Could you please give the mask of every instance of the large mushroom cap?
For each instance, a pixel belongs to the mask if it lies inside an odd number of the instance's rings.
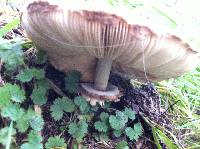
[[[95,1],[96,2],[74,1],[70,0],[66,1],[43,1],[35,1],[29,4],[26,12],[23,13],[22,20],[22,25],[26,30],[28,35],[38,47],[46,51],[50,58],[50,61],[58,68],[67,72],[71,69],[77,69],[83,73],[83,79],[93,81],[96,62],[96,58],[108,58],[113,60],[113,70],[122,73],[137,77],[144,80],[147,76],[149,80],[161,80],[179,76],[185,72],[192,70],[200,64],[200,57],[198,53],[190,48],[190,46],[177,37],[168,33],[170,30],[160,27],[149,19],[147,19],[145,15],[140,14],[137,16],[132,15],[131,12],[123,7],[112,7],[104,3]],[[140,19],[136,18],[140,15]]]

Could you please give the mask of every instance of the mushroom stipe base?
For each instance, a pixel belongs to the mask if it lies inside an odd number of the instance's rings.
[[[120,93],[117,86],[111,85],[113,84],[108,84],[107,89],[104,91],[97,90],[94,88],[94,84],[92,83],[81,83],[81,91],[84,97],[85,96],[86,96],[86,100],[90,101],[91,105],[96,105],[97,101],[101,106],[104,102],[105,101],[115,101],[113,102],[119,101]]]

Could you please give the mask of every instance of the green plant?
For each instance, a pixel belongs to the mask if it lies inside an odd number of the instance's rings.
[[[141,135],[142,135],[143,131],[143,129],[140,123],[136,123],[136,125],[135,123],[133,128],[131,127],[127,127],[125,130],[126,135],[128,136],[130,140],[138,140]]]
[[[26,65],[25,60],[23,49],[25,42],[21,40],[17,39],[10,40],[0,39],[0,57],[3,63],[5,76],[10,79],[12,83],[6,83],[0,86],[0,118],[4,118],[5,121],[10,122],[10,126],[0,129],[2,133],[0,138],[3,137],[0,142],[7,149],[11,148],[12,144],[12,137],[16,134],[16,130],[21,133],[25,133],[29,130],[31,130],[28,136],[28,142],[24,144],[20,147],[24,149],[33,148],[42,148],[42,144],[37,141],[34,144],[33,139],[37,137],[41,143],[42,138],[38,133],[42,128],[44,124],[42,117],[39,115],[30,107],[28,109],[23,107],[23,103],[27,101],[27,95],[23,87],[23,83],[31,82],[31,80],[37,81],[36,86],[41,84],[42,85],[44,81],[39,81],[44,79],[44,71],[40,69],[34,68],[30,68]]]
[[[44,64],[47,60],[47,56],[45,52],[40,50],[39,50],[37,54],[36,61],[37,64]]]
[[[109,122],[111,126],[114,130],[120,130],[125,127],[125,125],[128,121],[128,117],[122,112],[121,111],[117,111],[116,114],[117,115],[111,115],[109,118]]]
[[[76,93],[78,90],[78,84],[81,77],[81,73],[79,71],[73,70],[71,71],[69,71],[66,76],[65,79],[65,86],[66,90],[67,90],[71,93]]]
[[[114,6],[119,5],[124,5],[130,8],[131,9],[132,9],[143,6],[143,3],[139,2],[140,1],[130,0],[106,0],[110,3],[109,4]]]
[[[127,127],[126,124],[128,121],[128,119],[133,120],[135,119],[135,113],[132,109],[128,108],[126,108],[122,111],[117,111],[115,116],[113,115],[112,114],[109,118],[109,122],[112,129],[114,129],[114,131],[113,132],[116,137],[122,136],[121,135],[123,132],[125,128],[125,132],[126,136],[128,136],[130,140],[136,140],[142,135],[143,131],[143,129],[140,123],[136,123],[133,128],[131,127]]]
[[[116,144],[116,149],[129,149],[128,144],[126,141],[123,140],[119,142]]]
[[[28,68],[21,70],[19,74],[15,78],[23,83],[29,82],[34,79],[37,81],[35,86],[32,92],[31,98],[34,104],[40,105],[44,105],[47,101],[46,94],[47,96],[47,91],[49,88],[47,84],[43,84],[46,83],[41,79],[45,79],[45,75],[44,70],[35,68]]]
[[[5,128],[1,128],[0,131],[0,144],[3,144],[5,147],[8,141],[9,136],[14,136],[16,134],[16,130],[14,129],[12,129],[11,135],[9,135],[9,131],[10,127],[3,127]]]
[[[24,90],[22,90],[19,86],[15,84],[13,85],[9,83],[7,83],[2,87],[0,87],[0,108],[4,106],[8,105],[12,102],[15,102],[20,103],[24,101],[25,99],[25,94]]]
[[[156,146],[157,144],[158,149],[162,149],[160,142],[161,140],[168,148],[172,149],[175,149],[180,148],[175,144],[173,143],[171,139],[168,139],[170,138],[166,136],[165,133],[158,129],[159,128],[153,127],[153,132],[152,130],[155,141]]]
[[[109,133],[112,129],[112,134],[113,132],[114,136],[119,137],[124,134],[125,135],[131,140],[133,141],[138,139],[143,133],[143,129],[140,123],[135,123],[133,127],[129,127],[128,121],[130,122],[136,119],[135,114],[135,112],[130,108],[125,107],[124,110],[121,111],[117,110],[114,116],[108,113],[104,112],[103,111],[100,115],[100,120],[96,121],[94,124],[95,129],[98,130],[99,134],[94,134],[95,139],[98,140],[109,140]],[[123,146],[124,143],[125,142],[124,148],[125,148],[129,147],[127,146],[127,142],[124,141],[123,140],[122,145],[118,144],[116,144],[116,147],[119,146]]]
[[[22,110],[18,104],[10,104],[6,106],[1,109],[1,113],[2,117],[6,117],[11,119],[13,121],[18,121],[16,120],[20,119],[24,112],[23,109]]]
[[[67,144],[66,144],[64,139],[59,137],[60,136],[54,136],[56,137],[52,137],[48,138],[48,140],[45,144],[45,148],[47,149],[60,148],[60,149],[63,148],[63,149],[67,147]]]
[[[186,74],[176,79],[172,79],[168,81],[164,81],[157,83],[157,88],[161,95],[162,103],[163,107],[167,107],[166,112],[173,117],[173,122],[177,130],[173,132],[174,134],[177,131],[182,132],[180,131],[189,130],[191,131],[185,134],[184,132],[184,135],[188,136],[183,139],[184,141],[187,145],[193,147],[200,146],[200,144],[195,141],[199,139],[200,128],[200,122],[199,120],[200,118],[197,112],[200,106],[200,94],[199,90],[200,78],[200,69],[198,68],[192,72]]]
[[[40,105],[40,106],[45,104],[47,101],[47,97],[49,88],[50,88],[46,80],[45,79],[43,70],[36,69],[32,69],[34,70],[33,73],[37,81],[35,82],[35,86],[32,92],[31,97],[32,100],[34,104],[39,105]]]
[[[77,106],[82,114],[85,114],[89,112],[90,110],[90,105],[89,104],[83,96],[77,96],[76,98],[75,96],[74,102],[76,106]]]
[[[66,112],[70,113],[75,111],[75,106],[73,102],[73,101],[66,97],[62,97],[64,98],[57,98],[54,102],[52,106],[51,104],[51,114],[54,119],[55,121],[56,119],[56,121],[61,119],[63,117],[63,113]]]
[[[100,115],[100,120],[95,122],[94,125],[96,130],[98,130],[100,132],[107,132],[109,128],[109,114],[104,112],[103,111]]]
[[[29,68],[22,70],[16,77],[16,79],[22,82],[23,83],[28,82],[30,81],[34,78],[38,80],[43,79],[45,75],[44,72],[44,70],[35,68]]]
[[[10,40],[0,39],[0,57],[4,64],[5,69],[6,67],[6,72],[9,73],[14,73],[19,66],[24,64],[23,55],[22,46],[24,42],[24,41],[20,39],[16,39]]]
[[[6,149],[10,149],[11,144],[12,140],[11,141],[12,137],[13,123],[13,121],[11,121],[8,132],[8,136],[6,145]]]
[[[0,38],[1,38],[14,28],[18,26],[20,23],[20,18],[18,17],[14,19],[3,27],[3,28],[0,29]]]
[[[41,128],[44,123],[43,121],[42,123],[42,120],[41,121],[41,123],[37,124],[34,126],[34,121],[35,118],[38,117],[39,117],[32,109],[28,109],[25,113],[24,111],[20,119],[17,120],[16,128],[17,128],[19,132],[23,133],[26,132],[29,127],[32,126],[36,127],[38,129],[36,130],[41,130]],[[39,119],[43,119],[41,117]],[[39,126],[36,125],[42,125],[40,126]]]
[[[24,91],[19,88],[20,87],[16,85],[6,84],[5,86],[1,87],[0,86],[0,91],[4,100],[0,101],[0,105],[1,105],[0,109],[1,113],[1,116],[11,120],[12,123],[14,123],[19,132],[25,132],[29,129],[27,128],[32,128],[33,130],[40,131],[42,128],[44,123],[42,118],[38,115],[32,110],[30,109],[26,110],[20,107],[20,103],[22,103],[23,102],[25,97],[24,92]],[[10,137],[15,134],[15,132],[6,134],[5,129],[1,129],[2,132],[3,130],[3,135],[5,139],[6,137],[6,135]],[[1,143],[4,145],[6,144],[4,142],[0,142]],[[23,146],[23,148],[28,145],[27,144]],[[15,130],[14,128],[11,129]],[[7,143],[6,146],[8,146]],[[30,143],[29,146],[30,148]]]
[[[31,97],[32,100],[34,104],[39,105],[40,105],[40,106],[45,104],[47,101],[46,91],[48,91],[44,88],[39,86],[37,87],[35,87],[32,92]]]
[[[87,121],[81,120],[80,121],[76,123],[74,122],[70,123],[68,127],[68,133],[72,135],[73,139],[74,137],[78,143],[80,143],[88,131],[87,128],[88,130],[88,124],[85,122]]]
[[[33,131],[33,129],[28,135],[28,142],[23,144],[22,145],[20,148],[21,149],[37,149],[35,148],[39,149],[43,149],[43,146],[41,142],[42,142],[42,138],[40,135],[39,136],[37,131]]]

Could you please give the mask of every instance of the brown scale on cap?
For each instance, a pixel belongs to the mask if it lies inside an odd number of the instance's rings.
[[[48,13],[53,11],[57,11],[58,10],[58,6],[56,5],[50,5],[49,2],[45,1],[34,1],[33,3],[29,4],[27,8],[28,12],[28,13],[32,14],[30,13]]]
[[[83,81],[88,83],[81,84],[81,88],[82,92],[88,99],[92,99],[91,103],[96,103],[96,101],[102,102],[103,99],[111,101],[117,101],[120,94],[119,90],[114,86],[108,83],[110,71],[112,70],[123,75],[133,76],[142,80],[155,81],[166,79],[179,76],[186,72],[193,70],[200,64],[200,54],[195,51],[186,43],[181,40],[181,38],[168,34],[159,34],[149,26],[145,24],[129,23],[131,17],[124,16],[121,11],[108,11],[97,7],[98,12],[94,8],[90,8],[85,5],[87,2],[81,0],[80,5],[73,1],[66,1],[65,5],[58,5],[50,3],[50,1],[36,1],[28,5],[27,10],[22,17],[22,24],[28,35],[39,48],[46,51],[49,57],[50,62],[57,68],[66,72],[73,69],[79,70],[83,75]]]
[[[192,49],[188,43],[182,41],[181,38],[178,37],[174,35],[169,35],[169,39],[170,37],[172,41],[173,39],[174,42],[181,43],[183,45],[184,49],[185,49],[195,54],[199,53],[198,52]]]
[[[104,25],[113,25],[117,24],[121,22],[125,22],[123,23],[127,22],[122,18],[118,16],[111,14],[110,14],[103,12],[98,12],[92,11],[82,10],[81,12],[75,12],[80,14],[78,15],[80,15],[89,22],[95,22],[102,23]]]

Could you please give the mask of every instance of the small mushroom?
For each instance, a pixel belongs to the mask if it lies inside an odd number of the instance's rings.
[[[117,87],[107,82],[108,81],[111,70],[124,75],[134,76],[142,80],[148,79],[150,81],[154,81],[166,79],[179,76],[188,71],[195,69],[200,63],[200,57],[199,53],[191,49],[189,45],[185,43],[178,37],[164,33],[159,33],[155,32],[156,28],[149,25],[138,20],[134,21],[134,17],[127,9],[110,7],[100,2],[70,1],[71,0],[66,1],[61,4],[57,2],[48,0],[48,1],[39,0],[29,4],[26,11],[22,14],[22,24],[30,38],[31,38],[38,48],[46,51],[52,64],[57,68],[66,72],[72,69],[78,69],[83,75],[83,80],[87,83],[81,83],[81,88],[82,92],[92,104],[101,103],[105,100],[113,101],[117,101],[120,93]]]

